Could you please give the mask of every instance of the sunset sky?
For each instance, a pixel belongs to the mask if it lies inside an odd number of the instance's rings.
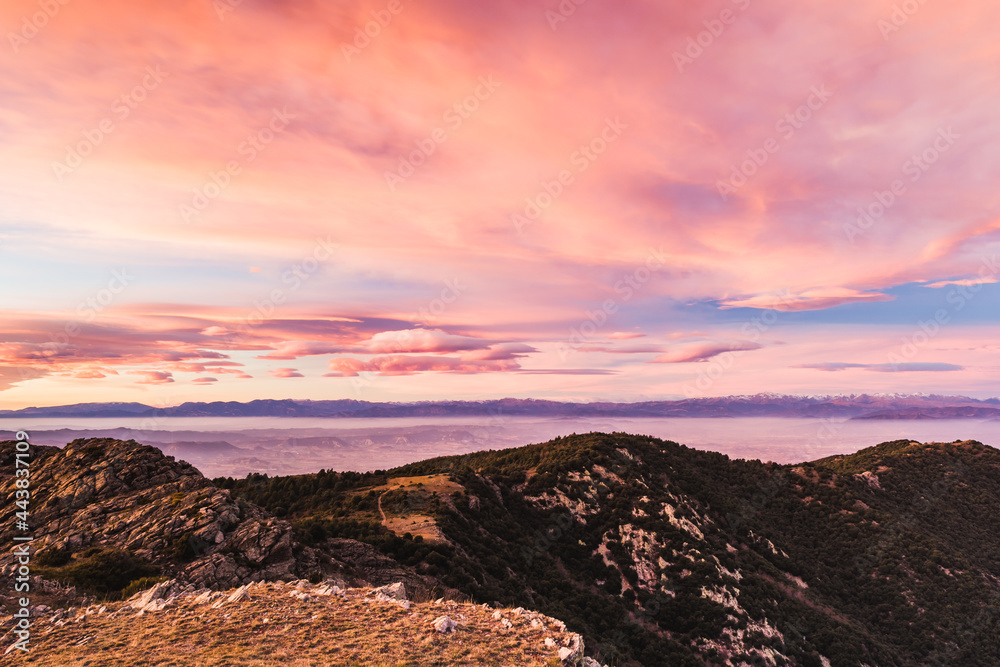
[[[484,2],[441,0],[177,0],[168,3],[113,0],[3,0],[0,17],[0,409],[96,401],[137,401],[150,404],[265,398],[401,400],[527,397],[573,400],[640,400],[755,393],[933,392],[985,397],[1000,395],[1000,42],[1000,4],[988,2],[722,0],[711,3],[589,0]]]

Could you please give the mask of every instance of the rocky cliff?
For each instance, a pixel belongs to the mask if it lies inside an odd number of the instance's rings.
[[[103,664],[287,664],[385,664],[504,665],[599,665],[585,656],[583,640],[560,621],[523,608],[501,609],[443,598],[426,599],[436,581],[354,539],[327,538],[310,547],[297,540],[292,524],[212,483],[191,466],[134,441],[93,439],[72,441],[65,448],[33,447],[30,470],[31,598],[30,662],[41,665],[86,665],[98,656]],[[13,581],[18,566],[13,555],[15,492],[13,442],[0,443],[0,500],[2,507],[0,541],[6,548],[0,562],[0,580]],[[14,628],[0,635],[1,662],[21,654]],[[0,593],[0,605],[12,614],[17,595],[6,585]],[[135,591],[125,602],[116,598]]]
[[[251,581],[340,572],[344,566],[314,549],[295,544],[290,524],[243,500],[233,499],[228,491],[217,488],[191,465],[160,454],[159,450],[131,441],[95,439],[73,441],[64,448],[37,448],[31,467],[30,524],[36,563],[53,570],[79,565],[90,559],[96,565],[126,559],[128,567],[158,575],[176,577],[207,587],[235,587]],[[0,543],[10,544],[15,528],[14,480],[9,463],[0,484]],[[3,443],[6,458],[10,458],[11,443]],[[0,564],[9,566],[12,556],[7,553]]]

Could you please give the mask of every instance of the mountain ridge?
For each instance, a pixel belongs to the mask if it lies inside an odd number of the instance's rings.
[[[972,440],[937,443],[892,440],[851,454],[786,465],[739,459],[654,438],[622,433],[587,433],[516,448],[434,458],[388,470],[360,473],[322,471],[289,477],[263,475],[205,480],[207,497],[256,508],[286,535],[291,556],[330,564],[315,576],[377,578],[440,590],[492,607],[532,609],[563,621],[599,663],[620,666],[765,665],[771,667],[904,667],[929,664],[991,665],[1000,662],[1000,451]],[[121,494],[99,497],[78,507],[79,520],[40,546],[40,561],[82,529],[107,548],[127,544],[130,531],[107,530],[109,509],[121,505]],[[135,443],[100,441],[101,459],[138,451],[175,473],[187,466]],[[89,446],[85,441],[63,449],[38,450],[38,467],[54,470],[59,457],[66,457],[65,476],[86,468],[67,465]],[[49,568],[50,577],[63,581],[87,557],[84,545],[70,544],[70,563]],[[302,576],[289,567],[248,569],[249,580]],[[172,505],[172,488],[164,488],[156,516],[185,516],[187,505]],[[174,535],[182,525],[156,519],[146,523],[146,532]],[[170,577],[198,571],[184,567],[162,570]],[[0,481],[0,496],[11,495],[11,477]]]
[[[514,449],[436,458],[388,471],[387,475],[414,480],[445,474],[464,489],[431,509],[418,488],[392,498],[400,514],[430,514],[447,540],[450,567],[441,580],[476,599],[526,605],[562,619],[585,638],[599,661],[626,665],[715,665],[910,666],[945,657],[960,664],[991,665],[1000,659],[1000,556],[1000,451],[974,441],[925,444],[894,440],[850,455],[786,465],[736,459],[653,438],[617,433],[575,435]],[[311,509],[320,475],[230,481],[235,494],[269,506],[279,502],[298,525],[335,527]],[[969,627],[987,626],[969,636]],[[434,561],[415,562],[419,570]]]
[[[86,403],[62,406],[33,407],[16,410],[0,410],[0,418],[65,417],[89,418],[226,417],[242,416],[283,417],[376,418],[433,416],[582,416],[689,417],[765,416],[892,418],[891,411],[908,411],[917,416],[905,418],[961,418],[975,414],[963,414],[962,409],[977,409],[982,417],[1000,416],[1000,398],[978,399],[962,396],[913,394],[863,394],[804,396],[761,393],[752,395],[632,402],[597,401],[584,403],[531,399],[508,398],[473,401],[370,402],[351,399],[322,400],[262,399],[247,401],[186,402],[178,406],[156,407],[138,403]]]

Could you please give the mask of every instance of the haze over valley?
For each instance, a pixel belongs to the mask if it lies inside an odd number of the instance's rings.
[[[387,469],[435,457],[515,447],[574,433],[620,432],[650,435],[737,458],[793,463],[839,454],[849,454],[875,443],[903,438],[924,442],[973,439],[995,446],[1000,445],[1000,402],[941,396],[912,396],[798,397],[763,395],[758,396],[630,404],[581,404],[540,401],[430,402],[406,404],[351,403],[335,406],[347,416],[275,416],[300,413],[327,414],[334,409],[325,402],[293,401],[193,404],[167,409],[137,405],[91,404],[20,411],[23,416],[0,415],[0,438],[13,436],[13,430],[29,428],[35,443],[60,447],[77,438],[107,437],[137,440],[194,465],[207,476],[287,475],[317,472],[322,469],[364,471]],[[129,417],[91,416],[110,413],[146,415]],[[656,417],[655,413],[685,416]],[[380,416],[415,414],[423,416]]]

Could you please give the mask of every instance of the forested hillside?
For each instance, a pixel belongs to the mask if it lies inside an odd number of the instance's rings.
[[[528,606],[565,620],[606,663],[653,665],[751,664],[770,665],[840,665],[995,664],[1000,661],[997,627],[1000,610],[1000,452],[976,442],[940,444],[889,442],[846,456],[787,466],[740,460],[647,437],[592,433],[514,449],[432,459],[393,470],[363,474],[330,472],[286,478],[217,479],[215,483],[292,521],[303,542],[320,547],[329,538],[354,537],[477,601]]]

